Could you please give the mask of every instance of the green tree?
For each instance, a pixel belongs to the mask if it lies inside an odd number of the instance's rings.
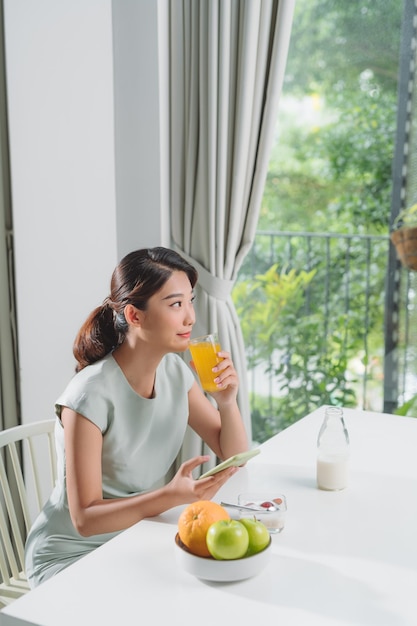
[[[397,84],[402,7],[400,2],[382,0],[358,1],[332,0],[298,0],[296,7],[283,98],[278,120],[277,139],[271,157],[260,216],[259,229],[332,231],[374,233],[388,232],[392,178],[392,164],[396,123]]]
[[[310,93],[325,93],[328,99],[343,92],[348,96],[360,89],[360,76],[365,72],[371,72],[374,79],[375,89],[396,93],[397,85],[400,37],[402,16],[404,7],[402,0],[297,0],[292,30],[285,82],[285,92],[297,93],[301,96]]]
[[[261,442],[323,403],[355,406],[355,392],[346,377],[348,362],[355,349],[356,334],[352,332],[355,320],[337,312],[332,316],[330,325],[325,327],[322,308],[324,302],[320,298],[307,306],[307,293],[315,284],[319,286],[323,282],[317,273],[320,269],[321,260],[317,270],[307,271],[293,269],[280,271],[278,264],[274,264],[264,273],[238,283],[233,292],[234,303],[242,322],[242,328],[247,352],[249,369],[262,365],[266,373],[271,373],[274,381],[274,394],[268,400],[263,396],[251,397],[253,436],[255,440]]]

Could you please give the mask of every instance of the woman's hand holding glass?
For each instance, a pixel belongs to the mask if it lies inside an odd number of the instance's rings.
[[[209,392],[216,401],[219,406],[224,405],[236,400],[239,384],[238,376],[230,355],[228,352],[222,350],[217,354],[222,360],[213,369],[213,373],[215,376],[214,381],[217,385],[218,391]]]
[[[206,392],[210,394],[216,401],[218,405],[225,405],[236,400],[239,384],[238,376],[229,353],[223,350],[216,353],[218,361],[212,369],[213,381],[214,384],[210,385],[210,389],[206,389]],[[194,371],[198,372],[193,359],[190,364]]]

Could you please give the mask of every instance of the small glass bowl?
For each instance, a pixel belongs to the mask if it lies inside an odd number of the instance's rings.
[[[243,509],[239,509],[239,518],[255,518],[265,524],[270,534],[280,533],[284,529],[287,506],[286,499],[283,494],[273,494],[271,498],[271,493],[266,494],[261,492],[246,492],[238,495],[238,504],[244,506],[258,508],[260,509],[253,512]],[[272,504],[276,506],[276,510],[268,511],[268,505]]]

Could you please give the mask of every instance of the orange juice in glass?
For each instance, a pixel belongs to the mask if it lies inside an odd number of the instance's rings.
[[[189,349],[203,390],[209,392],[218,391],[218,387],[214,381],[218,374],[211,369],[223,360],[216,355],[221,349],[217,334],[216,332],[211,334],[195,338],[190,340]]]

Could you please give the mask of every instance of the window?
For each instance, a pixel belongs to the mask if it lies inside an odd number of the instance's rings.
[[[398,96],[400,52],[404,7],[398,2],[382,0],[347,1],[343,0],[297,0],[283,92],[277,118],[276,143],[273,147],[255,243],[241,270],[233,295],[241,322],[246,346],[250,378],[253,439],[261,442],[322,404],[338,404],[382,412],[387,397],[392,395],[391,373],[396,369],[394,407],[417,394],[417,356],[408,352],[406,369],[399,367],[398,349],[404,358],[404,330],[390,354],[386,354],[386,322],[388,302],[387,276],[400,270],[389,240],[393,194],[393,164],[398,126]],[[415,316],[415,277],[407,274],[398,290],[402,299],[403,330]],[[398,374],[406,384],[398,388]]]

